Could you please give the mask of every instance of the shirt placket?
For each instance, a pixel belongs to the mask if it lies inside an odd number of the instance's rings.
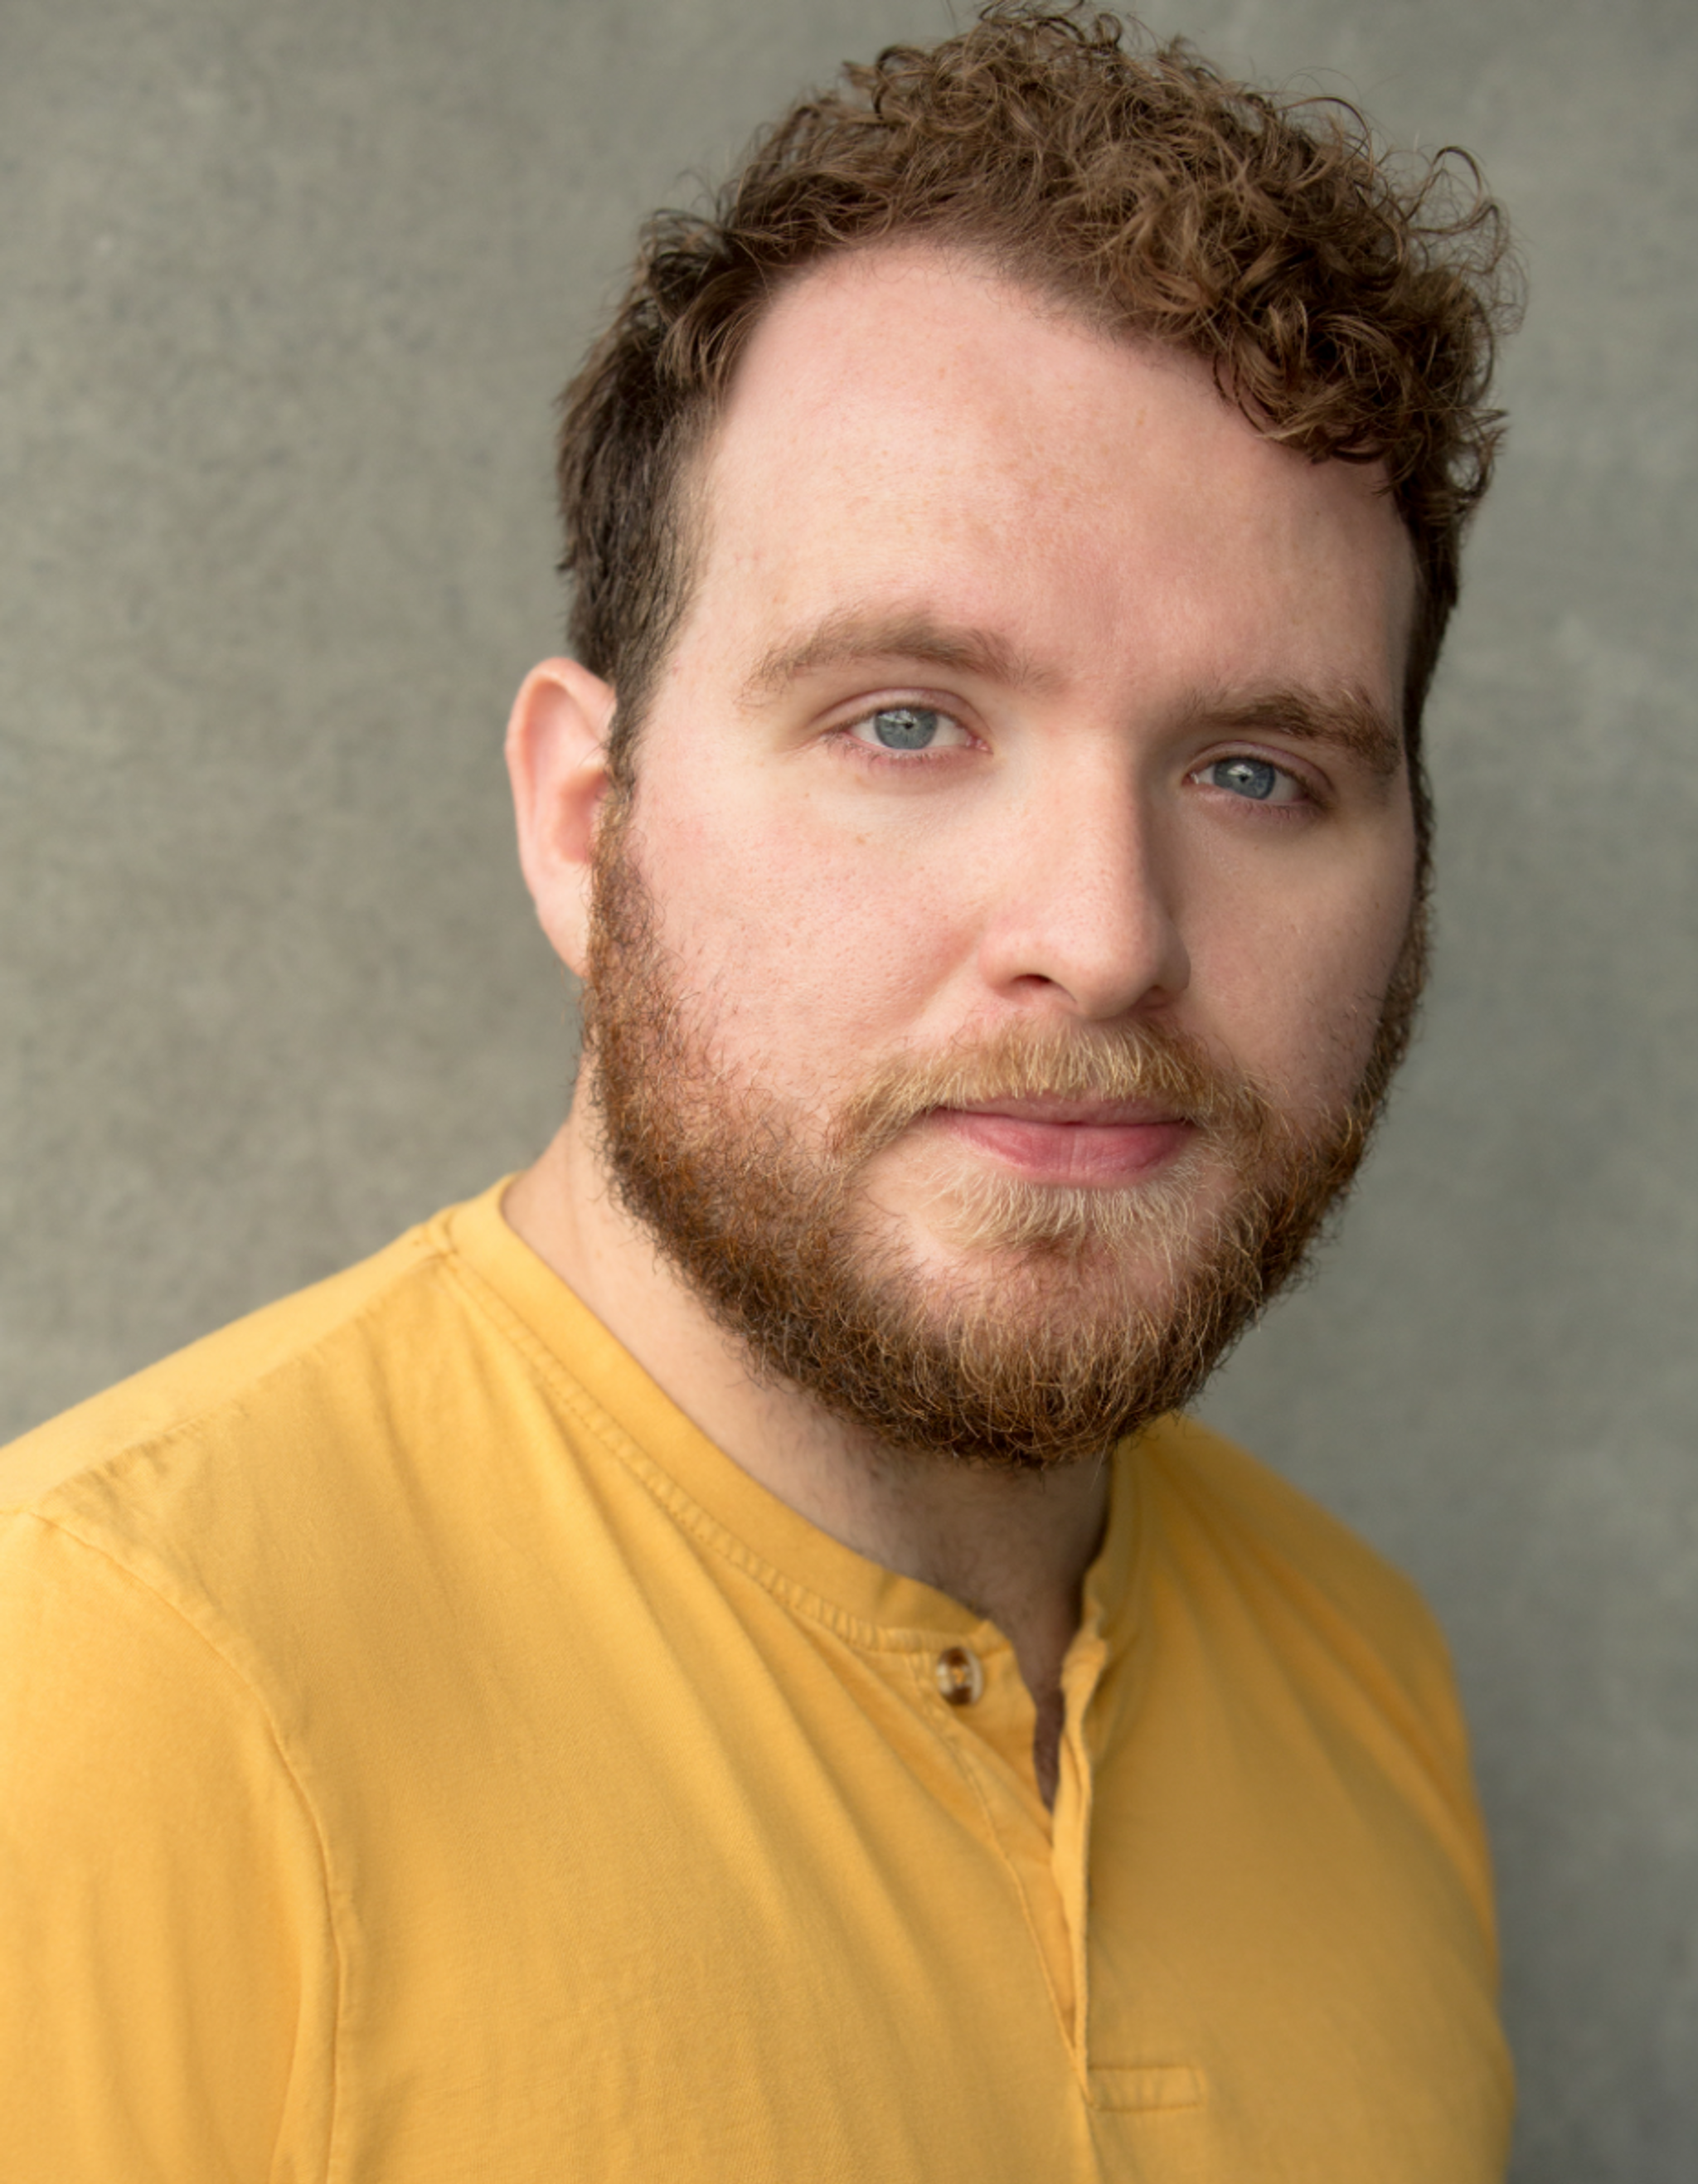
[[[1105,1648],[1094,1631],[1083,1631],[1070,1650],[1063,1679],[1066,1705],[1055,1811],[1045,1809],[1038,1789],[1033,1753],[1035,1710],[1010,1646],[998,1635],[981,1645],[958,1640],[916,1665],[922,1696],[937,1711],[934,1718],[976,1791],[989,1831],[1020,1895],[1029,1932],[1069,2048],[1082,2075],[1085,2065],[1087,1866],[1090,1814],[1090,1765],[1083,1719],[1100,1675]]]

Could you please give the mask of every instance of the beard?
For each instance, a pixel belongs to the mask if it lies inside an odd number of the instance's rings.
[[[1160,1021],[1007,1026],[993,1035],[886,1061],[821,1129],[817,1102],[785,1098],[747,1065],[735,1072],[716,1056],[710,1023],[659,938],[654,906],[630,845],[630,801],[604,811],[596,864],[583,1038],[602,1160],[613,1190],[764,1382],[786,1381],[881,1450],[1023,1471],[1102,1457],[1116,1442],[1190,1401],[1239,1335],[1298,1271],[1355,1174],[1411,1030],[1424,973],[1424,920],[1417,900],[1359,1083],[1330,1113],[1300,1123],[1283,1113],[1271,1091],[1211,1054],[1194,1037]],[[1154,1175],[1122,1189],[1037,1184],[973,1159],[916,1160],[905,1220],[881,1206],[871,1167],[931,1111],[1041,1096],[1151,1103],[1190,1125],[1189,1145]],[[949,1250],[947,1266],[928,1265],[916,1242],[916,1216]]]

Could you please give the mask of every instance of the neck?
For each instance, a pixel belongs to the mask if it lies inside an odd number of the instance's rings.
[[[582,1097],[546,1154],[508,1190],[503,1212],[514,1231],[579,1295],[687,1416],[743,1470],[832,1537],[896,1572],[933,1585],[997,1624],[1010,1643],[1038,1711],[1033,1764],[1045,1803],[1053,1802],[1062,1714],[1061,1664],[1078,1624],[1083,1576],[1099,1545],[1107,1508],[1107,1469],[1085,1464],[1031,1474],[998,1472],[894,1456],[829,1414],[798,1389],[756,1382],[740,1344],[721,1329],[612,1195],[585,1127]]]

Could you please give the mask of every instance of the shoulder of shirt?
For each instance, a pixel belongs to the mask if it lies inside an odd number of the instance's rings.
[[[1182,1563],[1230,1571],[1236,1590],[1256,1596],[1266,1613],[1304,1624],[1334,1652],[1354,1656],[1378,1679],[1389,1674],[1423,1713],[1450,1691],[1449,1654],[1435,1619],[1413,1582],[1341,1520],[1239,1446],[1194,1420],[1181,1417],[1162,1420],[1141,1443],[1157,1518]]]
[[[0,1515],[30,1511],[50,1520],[108,1501],[107,1490],[120,1473],[128,1497],[148,1479],[162,1482],[175,1468],[199,1461],[208,1449],[237,1440],[250,1446],[267,1436],[268,1423],[287,1410],[289,1384],[315,1374],[330,1352],[343,1358],[368,1341],[374,1322],[392,1318],[408,1290],[427,1286],[448,1255],[444,1215],[414,1228],[370,1258],[232,1323],[83,1402],[0,1449]]]

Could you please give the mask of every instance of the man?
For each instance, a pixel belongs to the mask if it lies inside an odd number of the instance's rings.
[[[1484,1856],[1443,1646],[1405,1583],[1250,1459],[1173,1414],[1300,1258],[1358,1163],[1419,990],[1426,843],[1419,718],[1488,459],[1494,215],[1397,190],[1361,139],[1228,86],[1186,53],[1130,53],[1104,24],[1005,8],[932,52],[896,51],[780,125],[707,220],[657,226],[623,309],[569,397],[560,457],[578,652],[526,679],[509,733],[522,861],[545,930],[586,985],[586,1062],[568,1123],[529,1173],[73,1413],[10,1453],[3,1548],[10,2174],[47,2178],[654,2179],[1484,2179],[1501,2173],[1509,2118]]]

